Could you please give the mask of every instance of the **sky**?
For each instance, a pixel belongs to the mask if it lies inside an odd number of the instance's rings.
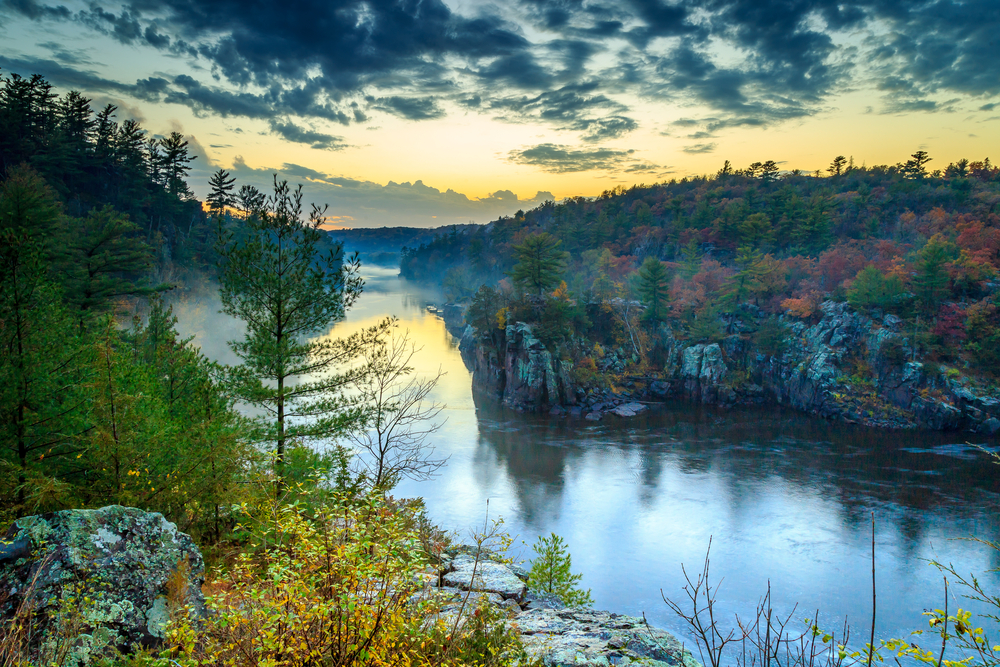
[[[824,170],[836,155],[852,156],[857,164],[896,164],[918,149],[928,151],[938,169],[959,158],[984,159],[1000,148],[1000,3],[995,0],[500,0],[305,0],[284,3],[237,0],[185,0],[81,3],[40,0],[0,0],[0,73],[42,74],[60,90],[78,90],[94,100],[94,106],[118,105],[118,119],[136,118],[154,135],[182,131],[197,157],[190,181],[196,195],[205,196],[209,174],[224,167],[239,180],[266,189],[275,175],[304,185],[307,200],[330,204],[331,224],[343,226],[431,226],[492,220],[550,199],[597,195],[610,188],[716,172],[726,159],[736,167],[773,159],[784,169]]]

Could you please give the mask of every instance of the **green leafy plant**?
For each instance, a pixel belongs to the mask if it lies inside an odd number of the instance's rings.
[[[553,532],[548,538],[540,536],[533,546],[536,556],[533,560],[529,575],[528,586],[533,591],[555,595],[569,606],[588,606],[594,603],[589,588],[585,591],[577,587],[583,575],[571,573],[571,558],[564,540]]]

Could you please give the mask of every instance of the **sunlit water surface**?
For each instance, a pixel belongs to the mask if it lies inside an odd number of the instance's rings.
[[[364,295],[331,334],[339,337],[393,314],[422,349],[415,361],[416,372],[426,376],[446,371],[434,393],[448,421],[429,440],[449,461],[435,480],[400,483],[395,495],[424,497],[429,515],[443,527],[465,537],[487,517],[503,517],[520,556],[529,557],[534,539],[553,532],[565,538],[584,587],[591,588],[597,607],[630,614],[645,613],[650,622],[686,634],[660,597],[683,598],[682,563],[692,575],[700,569],[711,539],[711,572],[719,587],[717,616],[730,626],[734,615],[751,613],[770,583],[775,608],[788,613],[797,602],[796,618],[811,617],[818,607],[824,626],[839,627],[847,616],[856,641],[867,641],[871,615],[871,516],[876,524],[877,637],[901,636],[927,625],[922,610],[943,605],[943,577],[928,561],[951,563],[962,572],[975,573],[996,592],[1000,577],[985,572],[1000,567],[996,552],[963,538],[998,539],[1000,470],[968,443],[996,444],[967,434],[874,431],[779,410],[717,410],[675,402],[628,420],[609,418],[600,423],[526,415],[500,409],[490,398],[473,395],[470,374],[442,320],[425,307],[443,301],[436,291],[398,279],[395,270],[367,266]],[[209,352],[224,358],[218,329],[194,318],[192,331]],[[948,606],[971,608],[954,589]]]

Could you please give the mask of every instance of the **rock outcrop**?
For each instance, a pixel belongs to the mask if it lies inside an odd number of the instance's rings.
[[[423,591],[413,596],[412,601],[435,599],[440,605],[440,617],[453,623],[459,613],[468,615],[484,604],[501,609],[507,617],[508,626],[519,634],[529,658],[546,666],[605,667],[612,665],[643,665],[649,667],[701,667],[698,663],[672,634],[647,624],[643,619],[580,607],[566,608],[557,597],[529,592],[525,584],[529,575],[524,568],[495,560],[491,555],[481,555],[477,562],[474,549],[462,545],[446,556],[436,577],[429,578]],[[474,582],[471,575],[474,566],[477,572]]]
[[[493,393],[506,405],[517,410],[534,411],[549,409],[554,406],[572,406],[576,399],[576,391],[570,376],[571,364],[555,357],[533,333],[530,325],[520,322],[506,326],[505,347],[501,354],[497,354],[490,345],[480,343],[471,327],[467,328],[459,345],[467,365],[473,370],[473,383],[479,389]]]
[[[696,667],[698,663],[673,635],[648,625],[643,619],[577,607],[562,609],[533,609],[524,612],[511,622],[519,631],[529,657],[547,666],[573,666],[642,665],[650,667]]]
[[[937,365],[918,362],[899,318],[892,315],[874,319],[851,309],[847,304],[829,301],[820,306],[822,317],[811,326],[801,321],[787,321],[788,333],[784,352],[774,355],[756,348],[747,332],[755,330],[754,313],[745,313],[728,324],[733,333],[718,343],[701,343],[679,338],[664,324],[658,333],[656,357],[664,361],[661,372],[639,378],[627,377],[630,354],[621,348],[594,356],[599,370],[625,380],[625,386],[616,392],[572,385],[570,363],[555,358],[531,333],[531,326],[517,322],[506,327],[506,349],[496,352],[468,326],[462,338],[461,350],[478,388],[492,393],[512,408],[599,420],[609,413],[627,417],[639,411],[621,408],[624,404],[682,399],[722,406],[771,402],[816,415],[879,427],[899,428],[960,429],[991,434],[1000,433],[1000,398],[974,385],[958,371],[945,372]]]
[[[116,505],[94,510],[71,510],[17,519],[0,542],[0,616],[8,619],[19,613],[30,619],[30,652],[43,656],[55,654],[61,642],[70,649],[65,664],[88,663],[113,650],[129,652],[134,646],[153,647],[161,642],[170,613],[189,613],[198,619],[206,613],[201,589],[205,568],[199,551],[190,538],[159,514]]]

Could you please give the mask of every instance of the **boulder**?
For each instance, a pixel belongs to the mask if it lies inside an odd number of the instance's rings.
[[[546,666],[597,667],[639,665],[650,667],[695,667],[699,664],[674,636],[662,630],[650,626],[641,618],[577,607],[564,609],[532,608],[520,614],[511,624],[519,632],[530,659],[539,660]]]
[[[473,556],[466,554],[459,554],[451,563],[452,571],[445,574],[442,579],[444,584],[458,589],[494,593],[505,599],[522,600],[526,591],[526,585],[520,578],[505,565],[488,560],[482,560],[477,564]],[[473,582],[473,573],[475,567],[475,579]]]
[[[648,409],[646,405],[634,402],[624,403],[616,407],[612,410],[610,412],[620,417],[632,417],[643,412]]]
[[[95,510],[70,510],[18,519],[7,531],[0,548],[0,590],[7,595],[0,599],[0,617],[7,618],[30,609],[32,639],[28,650],[43,656],[56,651],[60,638],[71,637],[72,648],[66,663],[89,663],[117,649],[128,653],[134,646],[155,647],[161,643],[170,614],[186,608],[195,620],[204,616],[205,610],[201,589],[204,579],[204,564],[200,552],[190,538],[160,514],[119,506],[110,506]]]

